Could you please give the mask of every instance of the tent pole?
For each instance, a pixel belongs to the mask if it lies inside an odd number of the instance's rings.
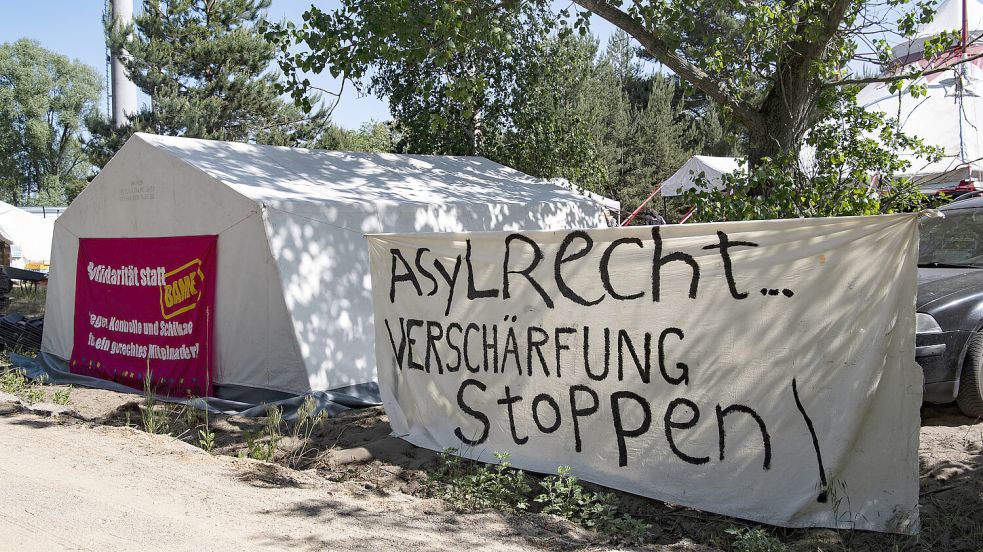
[[[660,184],[630,215],[620,226],[628,226],[631,222],[643,208],[654,196],[660,192],[664,184]]]
[[[686,222],[694,213],[696,209],[696,207],[694,204],[687,213],[681,220],[678,224],[682,224]]]

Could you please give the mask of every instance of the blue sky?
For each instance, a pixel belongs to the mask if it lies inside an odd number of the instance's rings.
[[[24,37],[38,40],[42,46],[92,66],[104,76],[106,71],[104,38],[102,27],[103,0],[0,0],[0,43],[13,41]],[[334,122],[346,128],[355,128],[370,120],[385,120],[390,118],[386,102],[370,96],[359,97],[351,86],[347,86],[342,99],[333,115]],[[301,21],[301,15],[311,4],[312,0],[273,0],[267,17],[274,21],[283,19]],[[338,83],[328,75],[311,76],[312,84],[329,90],[338,90]],[[606,39],[614,27],[594,17],[593,31]],[[321,9],[328,10],[337,6],[337,1],[314,1]],[[105,94],[100,107],[106,111]],[[140,100],[144,104],[148,97],[141,95]],[[141,0],[133,0],[137,8]]]

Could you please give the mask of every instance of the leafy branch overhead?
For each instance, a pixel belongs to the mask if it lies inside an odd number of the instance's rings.
[[[287,77],[282,88],[307,108],[312,107],[305,98],[311,85],[305,74],[325,72],[364,88],[373,68],[400,60],[447,68],[477,45],[510,54],[512,30],[534,21],[548,21],[559,34],[587,33],[591,13],[623,30],[640,44],[646,55],[666,67],[696,91],[709,97],[742,126],[748,137],[748,154],[752,164],[801,149],[809,130],[839,104],[844,94],[856,93],[843,82],[863,82],[850,78],[846,68],[854,61],[878,62],[884,69],[892,58],[887,40],[869,38],[885,34],[912,40],[917,26],[931,20],[935,10],[929,2],[917,2],[912,6],[899,0],[873,3],[854,0],[773,0],[749,3],[742,0],[632,1],[575,0],[570,8],[552,12],[552,3],[544,0],[479,1],[429,0],[418,2],[379,0],[370,3],[342,0],[339,8],[327,12],[313,6],[304,14],[303,22],[267,25],[264,36],[278,47],[280,65]],[[470,74],[455,74],[443,91],[447,96],[461,101],[482,92],[488,76],[477,72]],[[942,33],[924,40],[925,55],[930,59],[956,43],[954,33]],[[910,71],[889,76],[886,80],[907,81],[919,75]],[[725,19],[708,18],[708,14],[728,13]]]

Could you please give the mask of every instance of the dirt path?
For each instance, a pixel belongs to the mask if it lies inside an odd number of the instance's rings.
[[[459,550],[476,547],[485,550],[527,550],[538,529],[518,530],[496,514],[462,516],[444,511],[439,501],[414,499],[405,495],[358,490],[357,485],[327,482],[313,475],[293,473],[253,461],[210,455],[174,439],[146,434],[136,429],[59,423],[29,415],[0,416],[0,543],[8,550],[154,550],[161,549],[240,550],[285,549],[404,550],[408,549]]]
[[[435,454],[391,437],[388,421],[381,409],[365,409],[330,418],[311,435],[311,471],[295,471],[279,465],[237,458],[249,436],[263,426],[263,419],[220,416],[210,421],[216,435],[214,455],[169,436],[152,435],[126,425],[139,418],[138,397],[98,390],[72,389],[70,406],[79,416],[41,417],[0,399],[0,549],[5,550],[399,550],[606,550],[608,539],[562,519],[546,515],[456,514],[441,500],[427,499],[420,486],[435,463]],[[983,532],[983,422],[962,417],[953,406],[923,408],[920,451],[922,533],[911,538],[866,532],[768,528],[793,551],[833,550],[920,551],[949,550],[980,552]],[[746,522],[622,494],[622,508],[651,524],[649,550],[709,550],[733,548],[733,528],[750,526]]]

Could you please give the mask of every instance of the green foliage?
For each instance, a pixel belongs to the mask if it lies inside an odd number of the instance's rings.
[[[741,528],[739,529],[728,529],[726,532],[734,537],[732,545],[734,552],[786,552],[789,548],[778,539],[770,534],[762,528]]]
[[[297,410],[297,418],[291,426],[291,437],[295,448],[290,452],[286,464],[295,469],[299,468],[310,459],[306,457],[313,451],[310,447],[310,439],[313,431],[321,426],[327,418],[327,410],[318,410],[316,402],[312,395],[307,395]]]
[[[602,144],[611,110],[608,95],[621,96],[620,83],[613,80],[597,60],[598,44],[593,38],[560,38],[539,36],[534,47],[513,52],[526,58],[508,94],[510,103],[492,135],[495,139],[487,139],[482,155],[532,175],[544,178],[564,178],[586,189],[599,191],[605,188],[609,172]]]
[[[614,36],[602,56],[595,38],[550,34],[551,22],[542,8],[530,6],[511,15],[501,34],[482,38],[460,51],[448,63],[437,63],[428,56],[379,56],[372,64],[373,69],[357,84],[387,99],[395,119],[386,128],[377,123],[354,132],[328,129],[317,147],[363,151],[387,150],[408,153],[464,155],[481,155],[541,178],[564,178],[583,188],[607,194],[630,204],[640,202],[659,179],[666,177],[691,153],[680,145],[684,139],[701,143],[704,130],[693,113],[684,116],[675,80],[661,75],[643,75],[625,33]],[[378,5],[362,3],[345,16],[373,20]],[[464,94],[459,88],[470,76],[481,79],[481,86]],[[435,3],[413,3],[411,11],[423,18]],[[367,141],[384,142],[386,147],[364,145]]]
[[[358,130],[348,130],[330,124],[318,139],[314,147],[321,149],[373,153],[390,153],[395,151],[397,137],[390,122],[382,122],[371,121],[364,123]]]
[[[5,363],[0,363],[0,392],[11,394],[16,396],[26,403],[31,404],[46,402],[48,398],[44,390],[44,385],[47,380],[44,376],[36,380],[29,379],[24,372]],[[66,405],[70,404],[71,385],[53,392],[49,401],[59,405]]]
[[[279,444],[283,437],[282,429],[283,423],[283,417],[282,410],[278,407],[273,407],[268,410],[265,424],[263,429],[258,434],[247,436],[247,448],[246,452],[250,458],[267,462],[273,461],[279,449]]]
[[[408,146],[440,153],[476,152],[524,168],[540,168],[539,176],[563,175],[592,190],[602,181],[606,192],[622,199],[639,197],[677,156],[695,152],[729,154],[742,145],[749,160],[749,201],[769,200],[770,181],[752,178],[760,166],[769,164],[768,176],[780,175],[778,195],[793,197],[771,212],[844,213],[889,211],[914,201],[907,192],[872,206],[859,173],[891,166],[890,154],[904,148],[904,140],[891,131],[870,142],[858,113],[844,107],[844,94],[853,84],[847,69],[859,56],[856,45],[895,26],[902,38],[912,38],[916,26],[932,20],[932,3],[889,0],[887,16],[857,0],[738,2],[719,0],[613,2],[581,0],[550,14],[553,3],[542,0],[512,2],[429,0],[423,2],[342,0],[338,8],[327,12],[312,6],[302,22],[267,26],[266,37],[277,46],[280,66],[286,74],[285,90],[301,101],[310,84],[303,74],[325,72],[388,96]],[[569,101],[582,85],[583,66],[549,48],[546,36],[555,36],[559,44],[574,44],[573,36],[588,36],[589,10],[630,34],[649,58],[673,73],[673,98],[667,105],[665,85],[624,78],[620,92],[608,87],[589,101]],[[821,159],[818,174],[801,174],[795,157],[807,143],[840,133],[843,154]],[[952,32],[927,38],[926,55],[934,57],[953,45]],[[901,85],[921,73],[917,70],[889,77],[910,94],[924,94],[924,85]],[[617,55],[608,61],[619,74],[631,73],[631,56]],[[876,40],[873,49],[887,70],[891,55],[886,40]],[[413,143],[414,129],[444,128],[425,137],[433,142]],[[821,196],[835,191],[836,199],[814,206],[812,186]],[[507,108],[531,108],[530,125]],[[525,91],[530,102],[509,102]],[[627,40],[612,49],[627,52]],[[519,136],[518,154],[509,150]],[[611,107],[623,101],[633,109]],[[625,131],[642,118],[637,131]],[[598,165],[609,173],[598,179]],[[896,169],[881,173],[890,180]],[[557,59],[553,66],[536,62]],[[510,123],[495,126],[501,116]]]
[[[29,384],[29,381],[20,370],[10,368],[0,371],[0,392],[2,392],[18,396],[26,390]]]
[[[270,0],[199,1],[195,0],[144,0],[130,27],[123,28],[110,21],[106,21],[106,32],[112,52],[127,51],[123,63],[135,84],[151,98],[151,105],[131,117],[131,125],[123,129],[114,129],[108,120],[90,119],[89,126],[92,136],[89,147],[93,159],[101,167],[132,132],[141,131],[159,134],[293,146],[312,144],[328,121],[324,109],[305,116],[298,108],[280,99],[275,75],[267,70],[274,57],[273,47],[263,39],[258,27],[264,24],[264,10],[270,6]]]
[[[564,465],[557,468],[557,475],[544,478],[540,483],[544,492],[535,497],[534,501],[542,505],[542,512],[553,514],[569,519],[593,530],[616,537],[627,542],[642,544],[648,531],[648,525],[632,516],[620,512],[617,497],[612,493],[596,493],[585,490],[576,477],[572,475],[572,468]]]
[[[629,211],[648,196],[653,187],[673,173],[691,153],[699,152],[704,141],[715,140],[704,136],[704,126],[695,121],[705,116],[685,112],[677,79],[659,74],[643,75],[634,59],[637,52],[629,46],[627,34],[617,33],[609,40],[608,46],[598,63],[598,70],[605,84],[597,94],[606,100],[603,106],[604,118],[601,124],[600,150],[608,172],[605,187],[599,191],[622,202]]]
[[[776,159],[764,158],[753,168],[744,167],[733,174],[724,176],[722,190],[710,190],[702,175],[693,175],[695,181],[706,189],[685,192],[683,201],[696,207],[695,220],[709,221],[864,215],[912,211],[922,207],[927,200],[910,180],[894,176],[910,168],[910,162],[898,152],[912,152],[931,161],[938,160],[941,151],[899,131],[897,121],[877,112],[868,112],[857,105],[854,90],[841,91],[837,110],[814,126],[806,142],[812,150],[812,159],[805,162],[800,155],[787,155]]]
[[[441,453],[436,471],[429,475],[433,492],[449,503],[455,508],[462,511],[477,511],[493,509],[511,512],[525,511],[528,507],[527,494],[531,488],[524,472],[511,467],[508,453],[496,453],[495,456],[499,463],[495,465],[474,462],[463,459],[457,455],[457,449],[446,449]]]
[[[156,390],[152,382],[152,373],[149,367],[149,362],[143,378],[143,401],[140,407],[141,422],[143,430],[148,433],[155,434],[167,434],[170,430],[170,423],[168,417],[168,412],[166,405],[158,404],[156,397]]]
[[[207,425],[198,429],[198,446],[207,452],[211,452],[213,450],[215,443],[215,434]]]
[[[0,369],[0,391],[11,394],[16,396],[26,403],[31,404],[45,402],[45,394],[43,390],[43,381],[32,381],[20,370],[14,368]]]
[[[100,77],[95,70],[81,63],[45,49],[34,40],[22,39],[15,42],[0,44],[0,199],[18,205],[63,205],[78,193],[92,170],[81,147],[80,136],[86,118],[96,114],[100,91]]]
[[[52,396],[52,403],[60,405],[69,405],[71,401],[70,399],[72,387],[69,386],[62,389],[55,391]]]

